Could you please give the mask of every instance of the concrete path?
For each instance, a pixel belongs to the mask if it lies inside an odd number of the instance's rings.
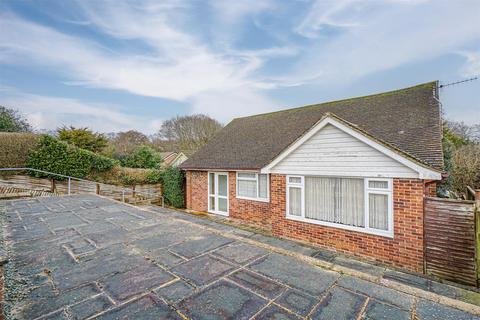
[[[469,313],[349,275],[312,265],[308,260],[283,254],[255,238],[261,236],[228,226],[218,224],[214,228],[186,219],[179,219],[180,213],[159,208],[162,213],[143,210],[99,197],[85,195],[0,202],[4,236],[3,245],[10,261],[4,265],[5,280],[4,307],[7,318],[30,319],[277,319],[480,319]]]

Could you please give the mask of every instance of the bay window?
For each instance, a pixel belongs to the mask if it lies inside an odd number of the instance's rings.
[[[237,198],[254,200],[263,201],[269,201],[269,182],[268,175],[264,174],[244,172],[237,172]]]
[[[370,233],[393,237],[392,182],[388,179],[372,179],[307,176],[287,176],[287,200],[287,217],[296,220]]]

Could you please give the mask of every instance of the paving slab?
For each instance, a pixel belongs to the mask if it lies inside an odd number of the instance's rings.
[[[20,314],[25,319],[34,319],[71,305],[76,304],[102,292],[100,290],[95,284],[90,284],[60,293],[58,293],[49,283],[40,287],[34,289],[27,294],[28,299],[24,304]]]
[[[262,276],[246,270],[240,270],[228,276],[228,279],[233,281],[242,286],[247,288],[260,295],[268,299],[274,299],[281,295],[287,288],[279,283],[271,280]]]
[[[291,310],[298,314],[302,316],[307,316],[319,300],[319,298],[315,298],[298,290],[290,289],[285,292],[274,302],[278,304],[289,310]]]
[[[163,208],[150,212],[91,195],[0,202],[0,219],[4,232],[5,255],[11,259],[3,266],[5,273],[5,296],[8,301],[8,313],[19,319],[157,319],[258,319],[317,319],[404,318],[433,319],[443,316],[447,319],[477,319],[473,315],[438,304],[417,298],[417,304],[413,304],[414,297],[386,287],[311,265],[303,260],[266,250],[264,244],[319,258],[367,273],[371,265],[349,260],[338,254],[329,254],[298,243],[256,234],[222,224],[220,219],[214,221]],[[386,269],[384,278],[461,300],[471,299],[468,291]],[[369,274],[377,276],[381,273],[376,269]],[[262,244],[249,243],[253,237]],[[241,237],[249,237],[248,244]]]
[[[170,268],[175,266],[185,261],[187,261],[182,257],[180,257],[169,251],[165,249],[161,250],[156,250],[152,252],[149,253],[149,255],[152,259],[152,260],[166,268]]]
[[[264,249],[251,245],[244,243],[236,243],[231,245],[221,248],[213,252],[213,254],[221,257],[224,259],[231,261],[238,264],[245,264],[264,255],[265,255],[269,252]]]
[[[276,279],[298,289],[302,290],[314,296],[318,296],[322,294],[338,279],[339,275],[338,273],[321,269],[317,267],[300,262],[295,258],[273,253],[261,259],[260,259],[247,267],[271,278]]]
[[[367,305],[364,318],[374,320],[382,320],[380,319],[389,320],[410,320],[411,318],[409,312],[401,309],[397,307],[379,302],[372,299]]]
[[[378,300],[389,303],[393,305],[401,308],[405,310],[410,310],[413,305],[413,296],[408,295],[389,288],[384,287],[367,281],[359,279],[349,276],[344,276],[338,281],[338,285],[342,287],[361,294],[372,297]]]
[[[197,286],[202,286],[214,281],[219,278],[233,271],[237,267],[229,263],[212,256],[208,255],[196,258],[183,263],[170,270],[175,274],[194,283]]]
[[[342,256],[338,256],[334,258],[333,258],[331,262],[338,265],[342,266],[362,272],[373,275],[378,277],[383,275],[385,271],[385,268],[366,263],[349,258],[347,258]]]
[[[358,319],[358,318],[367,299],[367,297],[343,289],[339,287],[335,287],[322,299],[320,303],[311,314],[311,318],[315,320],[326,319]]]
[[[224,280],[220,280],[196,294],[179,303],[180,310],[193,319],[207,320],[222,319],[249,319],[259,311],[267,304],[266,300],[230,282]]]
[[[260,312],[258,315],[256,315],[254,319],[259,320],[298,320],[302,319],[302,318],[274,304],[271,304]]]
[[[155,293],[162,298],[163,298],[169,302],[175,303],[185,298],[194,292],[195,288],[189,284],[182,280],[179,280],[169,285],[162,287],[156,290],[155,289]]]
[[[479,320],[480,318],[462,311],[453,308],[447,307],[438,303],[422,299],[417,303],[416,310],[416,314],[419,320],[435,320],[439,319],[448,320],[460,320],[458,319],[467,320]]]
[[[182,320],[182,317],[169,306],[158,298],[152,294],[150,294],[139,298],[139,299],[117,307],[95,318],[98,320],[115,320],[124,319],[147,320],[169,319],[178,320]]]
[[[114,306],[110,300],[103,294],[102,294],[79,303],[68,308],[68,312],[71,316],[71,318],[76,320],[85,319],[107,310]]]
[[[123,301],[131,298],[137,295],[166,283],[174,279],[175,277],[169,273],[152,264],[148,264],[141,266],[122,273],[118,273],[100,280],[100,282],[104,289],[117,301]]]
[[[207,234],[201,234],[194,238],[169,248],[173,252],[178,254],[184,257],[191,258],[225,245],[233,242],[233,239],[224,237],[216,234],[209,233]]]

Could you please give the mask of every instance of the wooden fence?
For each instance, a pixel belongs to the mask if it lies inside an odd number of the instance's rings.
[[[425,272],[443,279],[474,286],[478,286],[478,270],[477,261],[478,257],[477,248],[477,224],[478,216],[475,212],[475,201],[456,200],[426,197],[425,200],[424,230],[425,240]]]
[[[139,200],[147,199],[153,201],[161,201],[162,189],[161,184],[153,184],[137,185],[133,187],[124,187],[104,184],[88,181],[79,181],[71,179],[70,190],[71,194],[84,194],[86,193],[97,194],[118,200],[121,200],[124,192],[126,201],[132,202],[134,199]],[[0,191],[13,190],[13,188],[17,188],[25,190],[37,191],[36,195],[40,194],[44,196],[49,195],[55,195],[68,194],[68,184],[67,180],[58,180],[42,178],[37,178],[25,175],[0,175],[0,187],[4,187]]]

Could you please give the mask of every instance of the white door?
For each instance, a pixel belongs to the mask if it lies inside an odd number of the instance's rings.
[[[224,173],[210,172],[208,180],[208,210],[213,213],[228,216],[228,173]]]

